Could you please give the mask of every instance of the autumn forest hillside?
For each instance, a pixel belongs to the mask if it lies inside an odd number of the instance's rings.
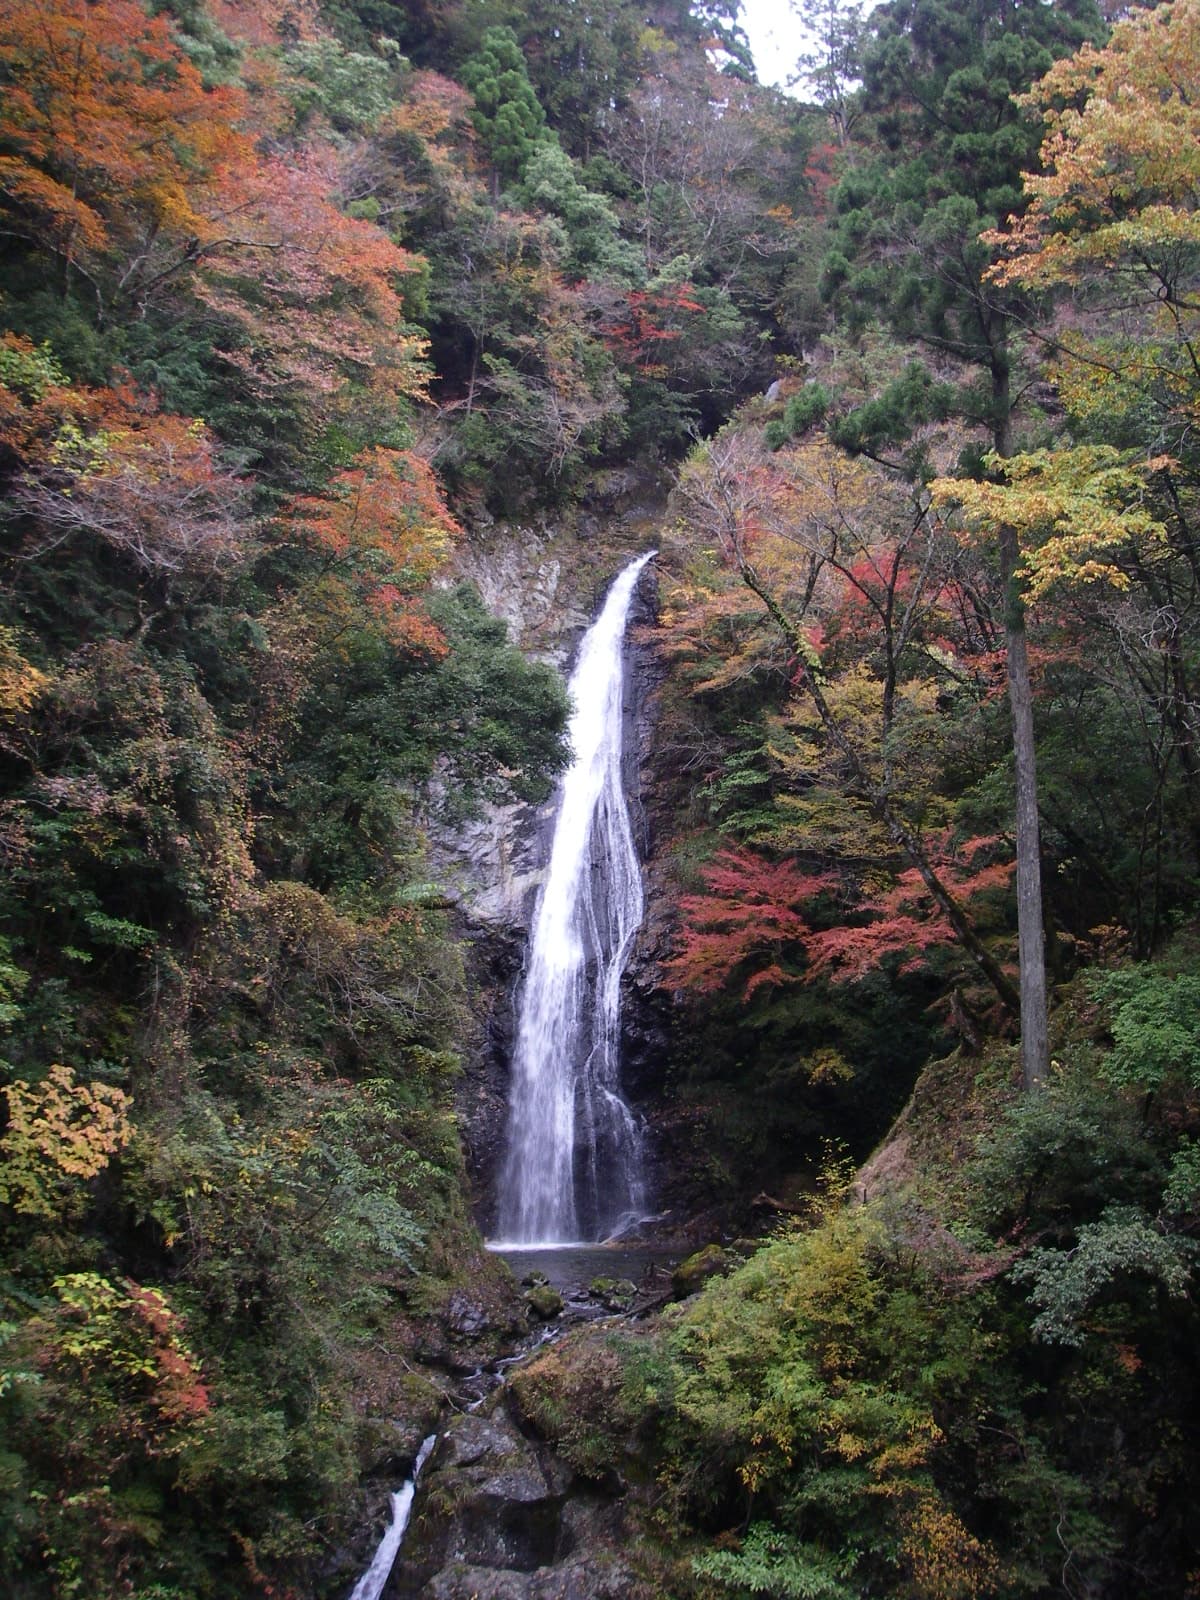
[[[585,609],[630,554],[628,529],[604,516],[629,483],[653,499],[659,616],[641,640],[660,672],[648,793],[659,1138],[680,1195],[765,1246],[652,1327],[569,1341],[520,1380],[525,1423],[583,1479],[627,1491],[639,1595],[1174,1600],[1196,1592],[1196,1245],[1200,1197],[1200,0],[1144,8],[1077,0],[800,0],[796,94],[761,87],[732,0],[0,0],[0,1573],[13,1600],[312,1600],[349,1591],[368,1481],[399,1478],[446,1399],[445,1372],[502,1348],[513,1294],[475,1232],[457,1107],[478,1041],[479,953],[429,849],[491,808],[545,800],[566,760],[567,695],[557,670],[517,645],[464,576],[474,554],[558,530]]]

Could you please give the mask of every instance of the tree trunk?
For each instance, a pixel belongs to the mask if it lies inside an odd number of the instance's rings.
[[[1045,1082],[1049,1068],[1048,1017],[1040,862],[1040,838],[1037,797],[1036,754],[1024,606],[1016,573],[1018,550],[1015,530],[1001,527],[999,538],[1001,577],[1004,591],[1007,673],[1013,732],[1016,798],[1016,880],[1018,923],[1022,1074],[1026,1089]]]
[[[1040,834],[1037,796],[1036,751],[1024,605],[1018,573],[1019,549],[1015,529],[1001,526],[998,539],[1004,614],[1008,690],[1012,720],[1016,797],[1015,818],[1021,1050],[1022,1077],[1026,1090],[1044,1084],[1049,1074],[1048,1009],[1040,862]],[[1003,323],[994,347],[992,377],[994,441],[998,455],[1011,454],[1011,406],[1006,331]]]

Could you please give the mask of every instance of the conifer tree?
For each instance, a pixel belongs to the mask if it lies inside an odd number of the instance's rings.
[[[964,417],[987,428],[997,456],[1011,454],[1013,422],[1009,336],[1014,315],[1031,313],[1028,297],[1000,288],[986,276],[993,251],[980,235],[1006,222],[1022,205],[1021,174],[1035,165],[1040,130],[1027,111],[1014,102],[1056,59],[1099,35],[1102,23],[1092,0],[1015,7],[987,0],[949,6],[942,0],[893,0],[874,11],[862,52],[863,104],[872,115],[879,148],[875,158],[851,170],[835,192],[836,236],[825,266],[825,292],[854,320],[882,313],[897,333],[980,374],[981,383],[966,385],[959,402]],[[1015,765],[1023,1072],[1027,1086],[1043,1081],[1048,1070],[1047,1008],[1041,899],[1034,728],[1016,530],[1001,525],[996,531],[1002,585]]]
[[[486,30],[479,49],[465,64],[461,79],[475,97],[474,124],[502,180],[520,179],[537,147],[554,139],[529,76],[527,66],[515,34],[509,27],[496,27]]]

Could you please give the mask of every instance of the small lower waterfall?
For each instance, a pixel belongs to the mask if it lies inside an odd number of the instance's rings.
[[[391,1498],[392,1519],[379,1544],[368,1568],[355,1585],[348,1600],[378,1600],[389,1578],[408,1525],[417,1482],[423,1467],[437,1441],[437,1435],[431,1435],[424,1440],[415,1459],[412,1475]]]
[[[621,780],[624,633],[635,585],[653,551],[629,564],[613,583],[600,616],[585,635],[569,687],[574,706],[569,732],[574,758],[563,780],[548,870],[532,928],[513,1056],[507,1146],[500,1186],[499,1230],[506,1243],[558,1243],[609,1237],[645,1213],[641,1132],[620,1092],[618,1070],[620,980],[643,914],[641,876]]]

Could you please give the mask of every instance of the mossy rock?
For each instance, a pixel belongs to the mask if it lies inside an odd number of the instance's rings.
[[[672,1287],[676,1299],[683,1299],[695,1292],[710,1278],[728,1271],[736,1262],[736,1257],[719,1245],[710,1244],[685,1259],[672,1271]]]
[[[524,1298],[531,1311],[541,1320],[548,1320],[560,1314],[563,1308],[562,1296],[554,1289],[547,1284],[533,1286],[527,1291]]]
[[[628,1279],[619,1280],[601,1276],[592,1280],[589,1285],[589,1293],[609,1310],[622,1311],[630,1309],[636,1301],[638,1291],[635,1283]]]

